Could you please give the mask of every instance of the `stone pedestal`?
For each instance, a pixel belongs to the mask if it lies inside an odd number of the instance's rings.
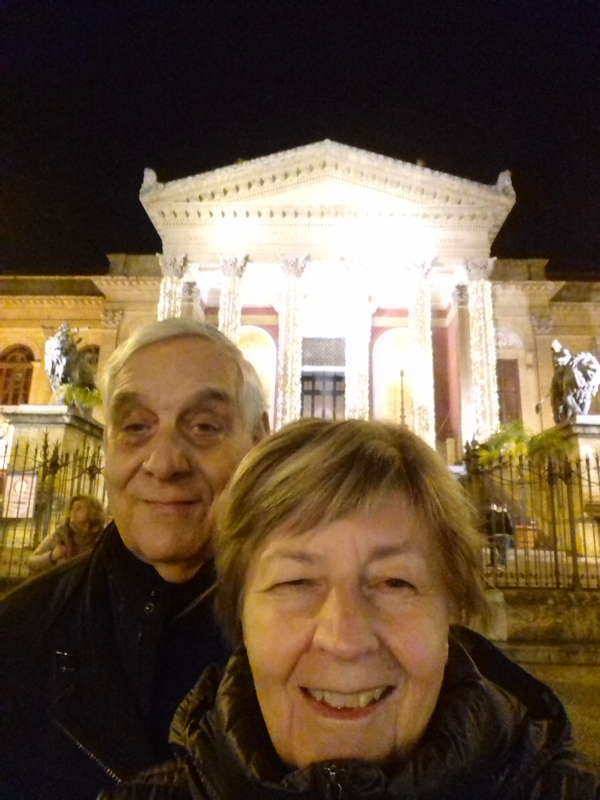
[[[571,446],[572,456],[583,459],[589,457],[590,459],[595,458],[596,454],[600,455],[600,415],[577,415],[571,422],[564,424],[561,428],[565,437]]]
[[[0,443],[1,448],[5,437],[11,436],[14,442],[24,446],[28,442],[30,447],[40,446],[46,432],[49,445],[57,444],[60,449],[69,451],[82,450],[85,446],[94,448],[102,442],[103,427],[97,420],[80,414],[65,405],[19,405],[15,406],[3,405],[0,409],[0,420],[12,430],[4,431],[4,436]]]

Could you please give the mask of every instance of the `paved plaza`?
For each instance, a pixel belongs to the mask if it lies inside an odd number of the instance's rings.
[[[579,749],[591,758],[600,769],[600,665],[523,664],[532,674],[549,684],[555,690],[566,706],[574,726],[576,741]]]

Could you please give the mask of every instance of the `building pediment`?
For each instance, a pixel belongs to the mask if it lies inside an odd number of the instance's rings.
[[[146,169],[139,197],[163,242],[163,253],[170,258],[186,258],[188,264],[217,264],[230,253],[245,255],[253,262],[274,262],[284,254],[302,257],[308,253],[315,261],[354,257],[426,262],[436,256],[440,258],[488,257],[491,243],[516,200],[509,173],[501,173],[496,184],[489,186],[413,164],[327,140],[162,184],[152,170]]]
[[[320,142],[162,184],[152,170],[146,170],[140,193],[141,202],[157,228],[202,218],[203,211],[218,217],[235,212],[241,215],[262,208],[268,214],[284,209],[289,213],[318,209],[326,214],[381,213],[404,215],[438,214],[442,218],[485,213],[497,230],[514,204],[515,196],[507,174],[500,176],[497,185],[489,186],[416,165],[326,140]]]

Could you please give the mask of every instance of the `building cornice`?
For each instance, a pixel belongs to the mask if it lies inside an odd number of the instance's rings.
[[[100,276],[94,276],[94,281],[99,287],[116,288],[152,288],[160,284],[162,276],[150,276],[110,275],[104,275]]]
[[[492,283],[494,294],[500,298],[504,295],[517,295],[521,296],[526,295],[532,297],[550,301],[552,297],[563,285],[564,281],[505,281],[492,279]]]
[[[189,206],[183,203],[177,203],[167,208],[162,208],[157,212],[156,227],[159,231],[174,227],[192,227],[196,228],[209,227],[221,221],[242,224],[247,221],[259,221],[265,224],[292,226],[319,226],[323,224],[348,221],[362,221],[366,222],[403,220],[412,219],[434,222],[441,228],[461,228],[467,226],[471,229],[478,228],[487,229],[494,225],[494,217],[491,212],[481,209],[446,209],[441,207],[419,208],[409,211],[396,211],[360,210],[344,207],[304,206],[267,206],[257,207],[205,205],[201,208]]]
[[[9,308],[28,306],[40,306],[45,305],[50,306],[71,307],[75,306],[94,307],[101,310],[106,302],[105,297],[89,297],[73,295],[56,295],[52,296],[46,295],[40,296],[28,295],[10,296],[0,296],[0,307]]]

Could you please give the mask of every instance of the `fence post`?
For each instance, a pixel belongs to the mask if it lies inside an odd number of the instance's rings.
[[[551,518],[552,542],[554,561],[554,569],[556,588],[559,588],[561,584],[560,571],[560,566],[558,552],[557,519],[554,488],[557,482],[557,474],[554,467],[554,462],[552,458],[548,458],[547,465],[550,510]]]
[[[572,579],[572,588],[577,589],[581,588],[581,581],[579,571],[577,548],[576,525],[573,495],[573,483],[574,471],[569,459],[566,456],[563,461],[563,465],[564,473],[563,477],[566,487],[570,542],[571,543]]]

